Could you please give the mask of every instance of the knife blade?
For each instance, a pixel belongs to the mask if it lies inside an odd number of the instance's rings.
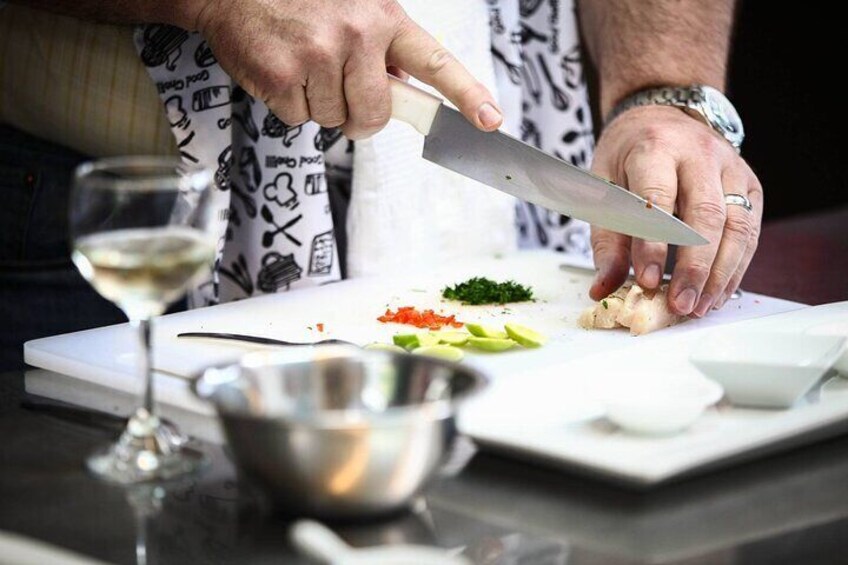
[[[707,243],[706,239],[679,219],[624,188],[547,154],[503,132],[482,132],[475,127],[459,112],[445,105],[440,99],[397,79],[391,78],[392,117],[408,123],[425,136],[423,158],[436,164],[523,200],[606,229],[646,240],[682,245],[701,245]]]

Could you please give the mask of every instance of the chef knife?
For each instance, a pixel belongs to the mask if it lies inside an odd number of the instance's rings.
[[[427,160],[523,200],[606,229],[646,240],[682,245],[704,245],[708,241],[685,223],[630,191],[547,154],[503,132],[482,132],[475,127],[459,112],[443,104],[442,100],[391,76],[392,117],[408,123],[425,136],[423,157]]]

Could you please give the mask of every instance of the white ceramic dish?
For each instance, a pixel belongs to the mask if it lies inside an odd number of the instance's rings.
[[[821,335],[840,336],[848,338],[848,319],[838,321],[824,324],[810,328],[805,332],[811,335]],[[843,377],[848,378],[848,340],[840,357],[834,363],[833,368]]]
[[[669,378],[669,375],[645,371],[628,371],[626,377],[608,381],[602,378],[595,386],[595,398],[604,408],[607,419],[627,432],[643,435],[669,435],[685,431],[702,415],[705,409],[719,401],[723,394],[722,388],[713,381],[695,377]]]
[[[846,339],[840,336],[794,334],[790,333],[766,332],[756,330],[742,331],[715,331],[696,343],[690,356],[691,363],[706,375],[721,384],[731,402],[740,405],[777,408],[790,408],[831,368],[842,353]]]

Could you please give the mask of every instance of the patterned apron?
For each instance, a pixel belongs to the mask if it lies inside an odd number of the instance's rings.
[[[140,57],[157,86],[183,160],[216,168],[219,250],[212,277],[189,294],[191,306],[201,306],[340,280],[340,267],[327,187],[327,169],[350,172],[353,159],[339,131],[324,129],[311,122],[294,128],[282,122],[260,101],[253,99],[223,71],[203,37],[171,26],[153,24],[137,27],[135,41]],[[508,115],[516,118],[522,140],[577,166],[589,166],[593,148],[592,125],[573,0],[462,0],[481,4],[475,14],[487,16],[496,94]],[[518,245],[589,253],[588,226],[522,201],[515,204],[515,237]],[[473,216],[474,209],[460,212]]]

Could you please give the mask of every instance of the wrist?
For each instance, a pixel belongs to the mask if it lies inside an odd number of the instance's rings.
[[[155,22],[169,24],[190,31],[199,31],[203,13],[212,0],[155,0],[147,3],[148,8],[144,18],[145,22]]]
[[[639,80],[619,81],[602,81],[600,91],[600,104],[601,116],[607,116],[620,104],[627,99],[642,91],[656,88],[677,87],[684,87],[695,84],[708,85],[723,93],[725,89],[725,82],[723,73],[715,73],[715,76],[707,77],[696,76],[692,73],[672,73],[667,76],[646,76]]]
[[[684,86],[671,86],[667,85],[643,89],[623,99],[604,117],[606,126],[618,116],[630,110],[641,107],[662,106],[678,108],[690,115],[704,122],[733,146],[738,151],[744,139],[744,128],[740,117],[733,105],[722,92],[712,87],[700,84]]]

